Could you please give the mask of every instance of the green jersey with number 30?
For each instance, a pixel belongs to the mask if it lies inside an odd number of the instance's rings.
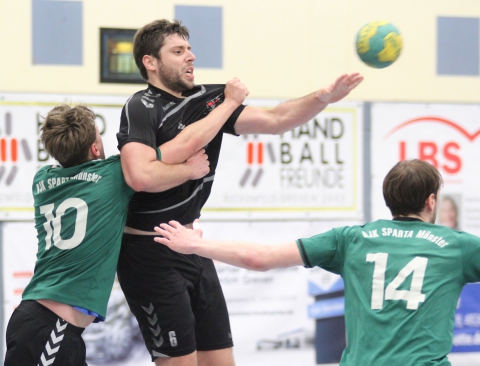
[[[480,281],[480,238],[470,234],[416,220],[396,220],[381,220],[361,226],[342,227],[308,238],[298,240],[297,244],[306,267],[318,266],[342,276],[345,287],[345,317],[347,333],[347,346],[343,353],[340,365],[345,366],[405,366],[450,365],[447,355],[451,352],[455,312],[460,292],[466,283]]]
[[[32,186],[35,210],[35,225],[37,230],[38,246],[37,259],[33,278],[26,288],[22,296],[24,300],[48,299],[86,309],[105,317],[108,300],[113,285],[129,201],[134,192],[125,182],[122,172],[119,156],[113,156],[105,160],[95,160],[74,167],[46,166],[37,172]]]

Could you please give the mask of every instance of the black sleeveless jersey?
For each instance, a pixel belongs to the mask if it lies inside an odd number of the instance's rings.
[[[119,150],[127,143],[132,142],[142,143],[155,148],[172,139],[181,132],[184,127],[203,118],[224,101],[224,91],[225,85],[199,85],[184,94],[184,98],[178,98],[149,84],[148,89],[137,92],[129,98],[122,110],[120,128],[117,137]],[[175,220],[183,224],[191,223],[200,216],[200,211],[210,195],[221,146],[223,133],[235,134],[234,125],[238,117],[245,107],[242,105],[236,109],[213,140],[205,147],[210,163],[210,173],[201,179],[188,181],[181,185],[166,191],[157,193],[136,192],[130,202],[126,225],[139,230],[152,231],[154,227],[160,223]]]

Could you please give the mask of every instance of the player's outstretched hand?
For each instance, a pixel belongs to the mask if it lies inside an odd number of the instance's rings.
[[[191,180],[199,179],[203,177],[208,174],[210,170],[208,157],[204,149],[201,149],[190,157],[189,157],[185,163],[187,167],[191,170],[190,177]]]
[[[240,105],[244,102],[245,98],[249,95],[249,91],[247,87],[237,78],[233,78],[233,79],[227,82],[225,88],[225,99],[231,99],[237,103],[239,105]]]
[[[333,103],[338,101],[342,99],[346,96],[357,86],[363,81],[363,76],[358,73],[353,73],[351,74],[345,74],[341,76],[333,83],[327,87],[317,91],[317,96],[320,101],[324,103]]]
[[[183,226],[177,221],[171,221],[167,224],[163,223],[153,229],[163,237],[155,237],[154,240],[159,243],[166,245],[171,249],[182,254],[194,254],[193,249],[195,245],[195,241],[201,239],[203,233],[198,224],[199,220],[195,220],[193,229],[188,229]]]

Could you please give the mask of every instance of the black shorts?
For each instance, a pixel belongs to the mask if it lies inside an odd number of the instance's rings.
[[[22,302],[14,311],[9,321],[6,332],[6,340],[7,350],[5,356],[4,366],[66,366],[87,366],[85,345],[81,335],[84,330],[69,323],[60,318],[54,313],[36,301],[29,300]]]
[[[228,348],[233,346],[227,307],[213,261],[196,255],[184,255],[172,251],[167,247],[154,241],[152,236],[144,236],[124,234],[117,271],[119,282],[132,312],[137,319],[147,348],[154,360],[159,357],[176,357],[190,354],[196,350],[204,351]]]

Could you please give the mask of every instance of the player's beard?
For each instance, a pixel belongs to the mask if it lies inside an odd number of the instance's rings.
[[[190,82],[182,79],[183,74],[172,67],[169,67],[160,62],[158,68],[158,72],[160,80],[164,86],[173,91],[181,93],[189,90],[194,87],[194,81]]]

